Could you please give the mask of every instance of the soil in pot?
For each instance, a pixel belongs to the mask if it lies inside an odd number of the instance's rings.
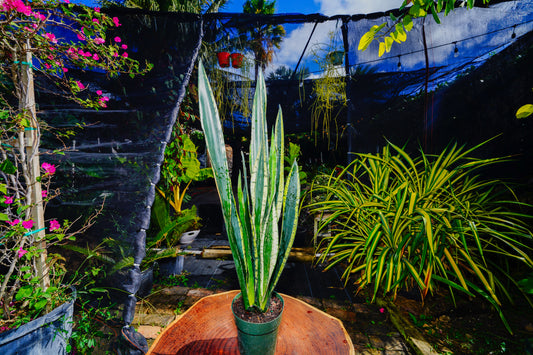
[[[266,312],[262,313],[253,311],[249,311],[245,310],[242,297],[238,297],[233,304],[233,310],[235,315],[244,320],[248,322],[255,323],[265,323],[273,320],[277,318],[283,309],[283,304],[281,300],[277,297],[273,296],[270,300],[270,305]]]

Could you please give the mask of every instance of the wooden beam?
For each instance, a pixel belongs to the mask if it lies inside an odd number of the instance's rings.
[[[217,247],[204,248],[200,256],[205,259],[231,259],[232,255],[229,246],[215,246]],[[289,257],[289,261],[308,262],[313,262],[315,255],[313,248],[292,248]]]

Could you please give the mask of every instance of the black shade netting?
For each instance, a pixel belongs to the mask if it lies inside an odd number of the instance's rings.
[[[100,90],[109,97],[108,108],[97,111],[80,108],[53,95],[45,82],[41,82],[38,97],[40,118],[60,132],[75,132],[68,137],[44,136],[42,146],[46,151],[41,160],[58,165],[58,169],[54,183],[61,188],[61,194],[48,203],[47,213],[74,221],[80,215],[87,216],[104,206],[95,223],[78,242],[81,246],[95,246],[105,238],[112,238],[118,242],[111,256],[117,263],[127,258],[133,259],[129,269],[113,274],[108,282],[114,288],[121,290],[115,294],[115,301],[124,303],[126,298],[134,295],[139,287],[140,264],[145,254],[145,240],[150,221],[150,208],[153,202],[165,148],[169,140],[196,58],[201,42],[202,25],[197,16],[189,14],[144,14],[117,11],[109,14],[120,17],[121,26],[107,36],[119,36],[128,46],[128,53],[142,64],[145,60],[155,65],[147,75],[131,78],[125,75],[110,79],[103,73],[70,69],[68,74],[73,74],[92,91]],[[135,301],[126,301],[125,321],[128,325],[132,321]],[[63,154],[45,154],[59,148],[66,148]]]

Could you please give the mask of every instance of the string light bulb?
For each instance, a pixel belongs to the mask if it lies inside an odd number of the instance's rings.
[[[402,66],[401,61],[401,55],[398,55],[398,62],[397,66],[399,70],[400,70]]]
[[[454,46],[454,57],[458,57],[459,53],[458,55],[459,50],[457,46],[457,42],[453,42]]]
[[[511,37],[513,39],[517,38],[516,37],[516,35],[515,30],[516,26],[517,25],[513,26],[513,31]]]

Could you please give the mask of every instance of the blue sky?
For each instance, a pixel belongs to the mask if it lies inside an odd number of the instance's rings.
[[[398,8],[401,4],[403,0],[276,0],[276,13],[300,13],[304,14],[321,13],[329,16],[341,14],[361,14],[388,10],[394,8]],[[242,12],[242,8],[245,0],[229,0],[222,12]],[[72,0],[73,3],[80,2],[89,6],[97,6],[96,0]]]
[[[276,3],[276,13],[298,13],[309,14],[316,13],[320,12],[320,8],[315,1],[311,0],[278,0]],[[224,12],[242,12],[243,5],[246,0],[229,0],[226,6],[221,10]]]
[[[276,13],[301,13],[305,14],[320,13],[328,16],[342,14],[355,14],[368,13],[380,11],[385,11],[394,8],[398,8],[401,4],[402,0],[276,0]],[[226,12],[241,12],[243,4],[246,0],[230,0],[223,11]]]

